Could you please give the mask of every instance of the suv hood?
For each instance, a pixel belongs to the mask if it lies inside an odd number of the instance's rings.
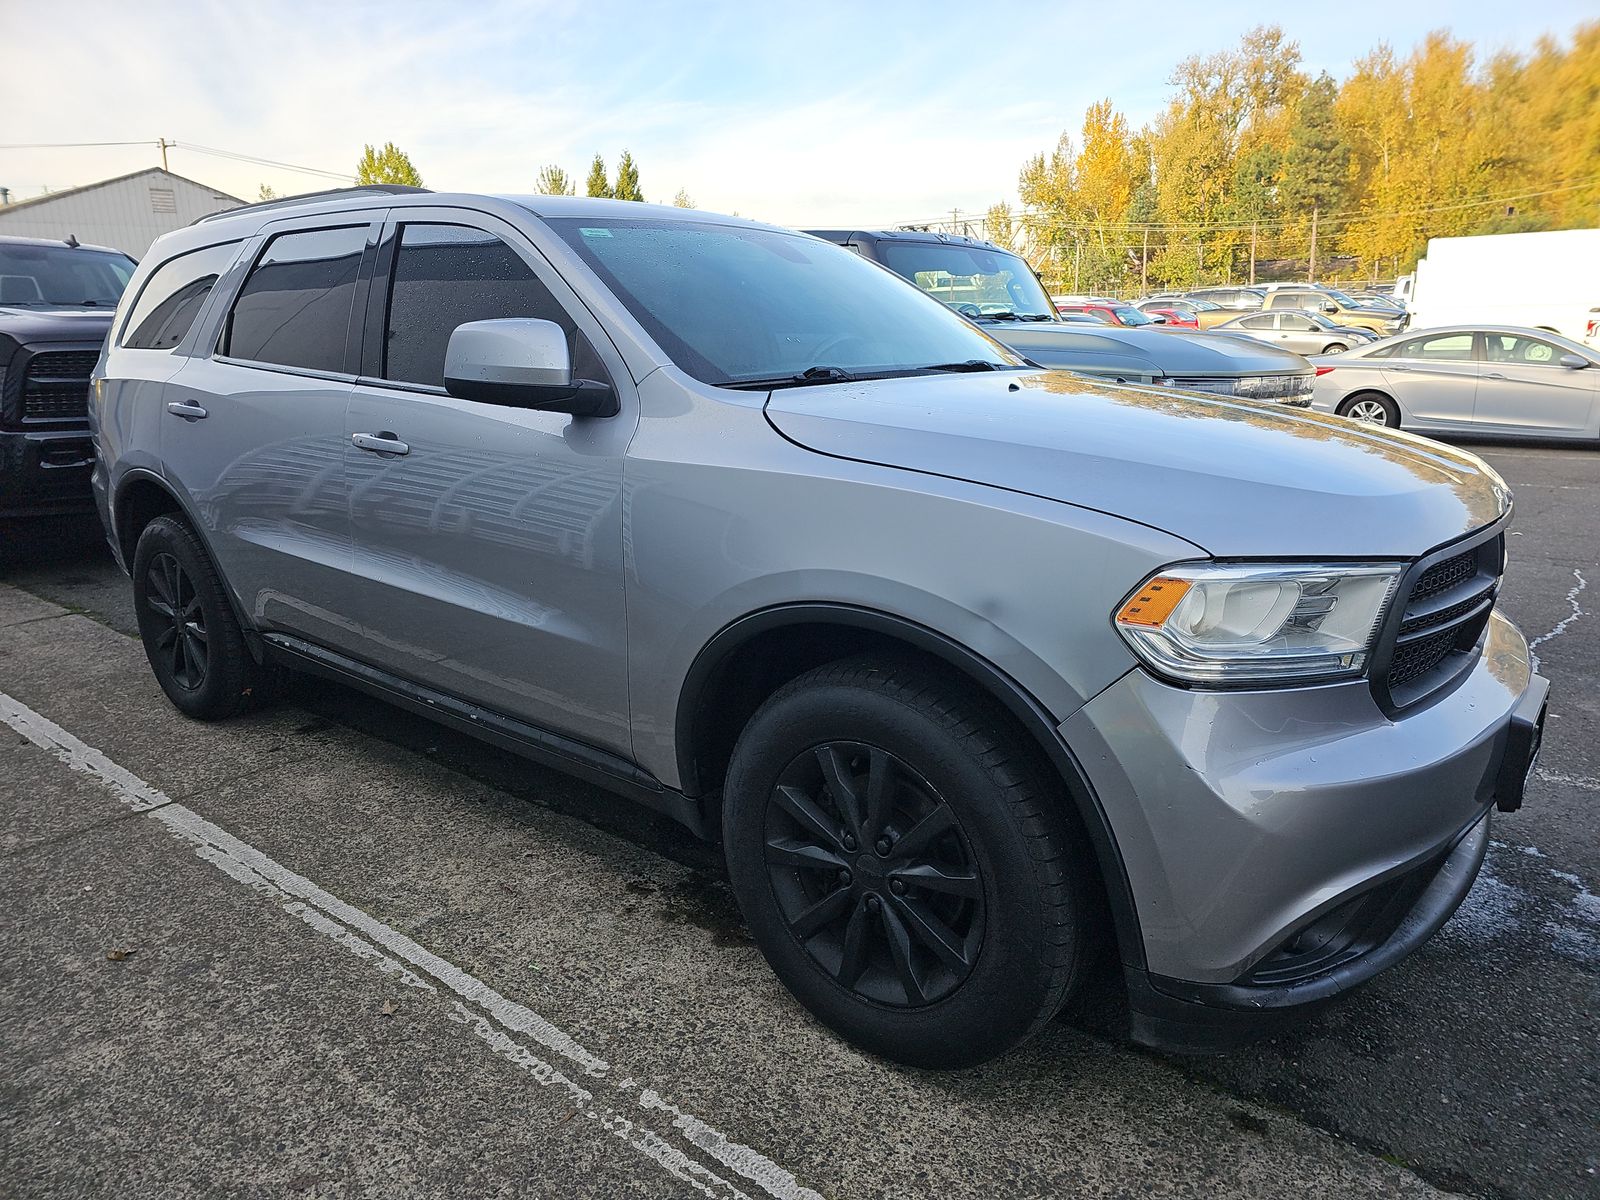
[[[1509,491],[1492,469],[1470,454],[1406,434],[1368,428],[1339,417],[1155,387],[1113,387],[1061,371],[915,377],[774,391],[766,407],[769,420],[786,438],[818,453],[979,483],[1104,512],[1176,535],[1217,556],[1411,558],[1493,521],[1509,507]]]
[[[1110,373],[1120,370],[1156,378],[1165,377],[1210,378],[1260,374],[1292,374],[1306,371],[1306,363],[1296,354],[1256,341],[1223,338],[1181,329],[1100,327],[1053,322],[1006,322],[979,322],[985,332],[1046,368],[1098,369]]]
[[[0,334],[8,335],[18,342],[102,340],[106,335],[116,309],[110,307],[28,307],[0,305]]]

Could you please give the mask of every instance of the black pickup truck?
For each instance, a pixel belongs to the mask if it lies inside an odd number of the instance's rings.
[[[88,384],[118,302],[136,264],[121,251],[68,242],[0,236],[0,523],[28,517],[88,513],[94,510],[90,479],[93,451],[87,421]]]

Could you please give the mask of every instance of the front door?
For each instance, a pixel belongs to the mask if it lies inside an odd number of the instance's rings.
[[[1593,412],[1600,399],[1600,367],[1591,366],[1577,370],[1561,365],[1561,357],[1573,353],[1537,337],[1509,333],[1486,333],[1484,361],[1478,387],[1475,420],[1479,424],[1519,433],[1561,435],[1584,432],[1593,428]]]
[[[1408,421],[1464,426],[1472,422],[1480,368],[1474,352],[1475,335],[1470,332],[1442,332],[1415,336],[1398,346],[1391,355],[1380,360],[1383,374],[1392,392],[1399,400]]]
[[[395,212],[384,233],[368,316],[364,370],[349,404],[344,452],[354,556],[351,582],[362,632],[359,656],[390,672],[542,727],[572,734],[603,748],[629,754],[622,554],[622,464],[639,412],[622,361],[593,319],[521,232],[489,215],[408,207]],[[575,377],[602,379],[618,389],[621,414],[607,418],[587,418],[456,399],[444,392],[442,367],[450,333],[461,323],[508,316],[555,320],[567,330]]]
[[[331,227],[279,229],[248,248],[252,263],[217,333],[214,354],[190,358],[165,387],[161,451],[169,479],[186,494],[224,577],[256,628],[289,632],[335,646],[347,645],[352,631],[341,600],[351,561],[343,475],[345,410],[358,366],[352,332],[353,316],[365,308],[360,264],[375,243],[380,221],[361,213]]]

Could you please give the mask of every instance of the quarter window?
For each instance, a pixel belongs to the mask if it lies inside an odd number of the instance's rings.
[[[393,274],[386,327],[383,377],[392,381],[443,387],[444,361],[450,335],[459,325],[473,321],[503,318],[535,318],[553,321],[567,331],[575,378],[605,379],[605,374],[594,353],[565,310],[512,247],[490,233],[460,225],[403,224]]]
[[[358,273],[369,226],[358,226],[280,234],[271,240],[245,281],[225,331],[223,353],[238,359],[329,372],[345,371],[346,349]]]
[[[1269,330],[1275,328],[1276,316],[1268,314],[1263,314],[1243,318],[1239,320],[1240,327],[1256,330]]]
[[[183,340],[220,275],[233,262],[240,244],[235,241],[183,254],[160,265],[149,277],[124,326],[123,346],[127,348],[171,350]]]

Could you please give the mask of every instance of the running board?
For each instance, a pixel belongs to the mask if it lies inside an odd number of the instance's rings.
[[[290,635],[269,632],[261,636],[268,658],[288,667],[342,683],[518,755],[602,787],[675,820],[703,839],[708,837],[702,808],[696,801],[665,785],[624,757],[477,706]]]

